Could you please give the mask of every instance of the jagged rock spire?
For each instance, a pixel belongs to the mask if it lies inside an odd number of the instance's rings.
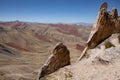
[[[93,49],[94,48],[105,40],[109,37],[114,33],[120,33],[120,18],[119,20],[117,9],[113,9],[112,12],[108,11],[107,10],[107,4],[108,3],[104,2],[99,9],[98,13],[98,17],[96,21],[95,25],[94,25],[89,38],[87,42],[87,45],[80,57],[79,60],[83,58],[82,57],[87,53],[85,52],[89,49]]]
[[[118,17],[118,13],[117,9],[113,8],[115,9],[112,9],[112,14],[113,18],[117,19]]]
[[[99,11],[103,9],[106,9],[106,11],[108,6],[107,2],[105,2],[100,6]]]

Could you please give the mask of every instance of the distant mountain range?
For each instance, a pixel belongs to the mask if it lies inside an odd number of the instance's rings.
[[[20,52],[24,51],[31,52],[42,52],[47,51],[48,48],[49,50],[49,46],[54,45],[59,42],[62,42],[68,45],[70,45],[70,48],[72,48],[76,50],[83,50],[85,42],[88,38],[91,28],[91,26],[87,27],[82,26],[77,24],[50,24],[40,23],[22,22],[17,20],[17,21],[4,22],[0,22],[0,43],[2,43],[2,45],[8,46],[20,51]],[[86,26],[88,25],[87,23]],[[6,51],[1,51],[4,52]],[[84,24],[85,26],[85,23]]]
[[[71,24],[84,26],[93,26],[94,23],[81,22],[71,23],[47,23],[35,22],[30,22],[15,20],[17,21],[0,21],[1,22],[22,22],[30,24]]]
[[[88,26],[93,26],[94,23],[90,23],[81,22],[77,23],[73,23],[77,25]]]

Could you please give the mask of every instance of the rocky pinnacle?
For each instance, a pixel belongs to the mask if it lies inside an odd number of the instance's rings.
[[[86,47],[79,58],[80,61],[84,56],[85,55],[87,50],[89,49],[93,49],[94,48],[108,38],[113,34],[116,33],[120,33],[120,16],[118,16],[118,14],[117,9],[113,8],[111,12],[109,11],[107,11],[107,9],[108,5],[105,1],[100,7],[99,9],[97,18],[95,23],[92,29],[91,33],[87,42],[87,46]]]

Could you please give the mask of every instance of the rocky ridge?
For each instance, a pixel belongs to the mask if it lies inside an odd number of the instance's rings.
[[[98,14],[98,16],[96,22],[93,27],[89,38],[87,42],[87,45],[79,59],[80,60],[85,54],[87,50],[88,49],[92,49],[94,48],[108,38],[113,34],[116,33],[120,33],[120,17],[118,15],[117,9],[112,9],[112,12],[108,11],[107,10],[108,5],[105,1],[105,3],[103,3],[99,9]]]
[[[81,60],[73,65],[65,67],[57,71],[56,72],[42,78],[41,80],[119,80],[120,78],[120,58],[120,17],[118,16],[117,9],[113,9],[112,12],[108,11],[107,10],[107,4],[106,2],[101,5],[101,6],[98,13],[98,17],[94,26],[91,32],[91,34],[88,40],[87,45],[87,46],[83,52],[80,58],[78,59]],[[86,57],[86,58],[84,57],[85,55]]]

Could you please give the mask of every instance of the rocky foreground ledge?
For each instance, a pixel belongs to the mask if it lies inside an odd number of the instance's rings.
[[[120,34],[113,34],[111,37],[106,40],[105,41],[105,42],[101,44],[97,47],[93,49],[89,49],[87,52],[87,54],[90,54],[89,58],[84,58],[80,61],[77,63],[73,64],[73,65],[62,68],[54,73],[51,74],[41,79],[42,80],[119,80],[120,78],[120,42],[119,44],[120,38]],[[119,35],[119,39],[118,41],[118,37]]]

